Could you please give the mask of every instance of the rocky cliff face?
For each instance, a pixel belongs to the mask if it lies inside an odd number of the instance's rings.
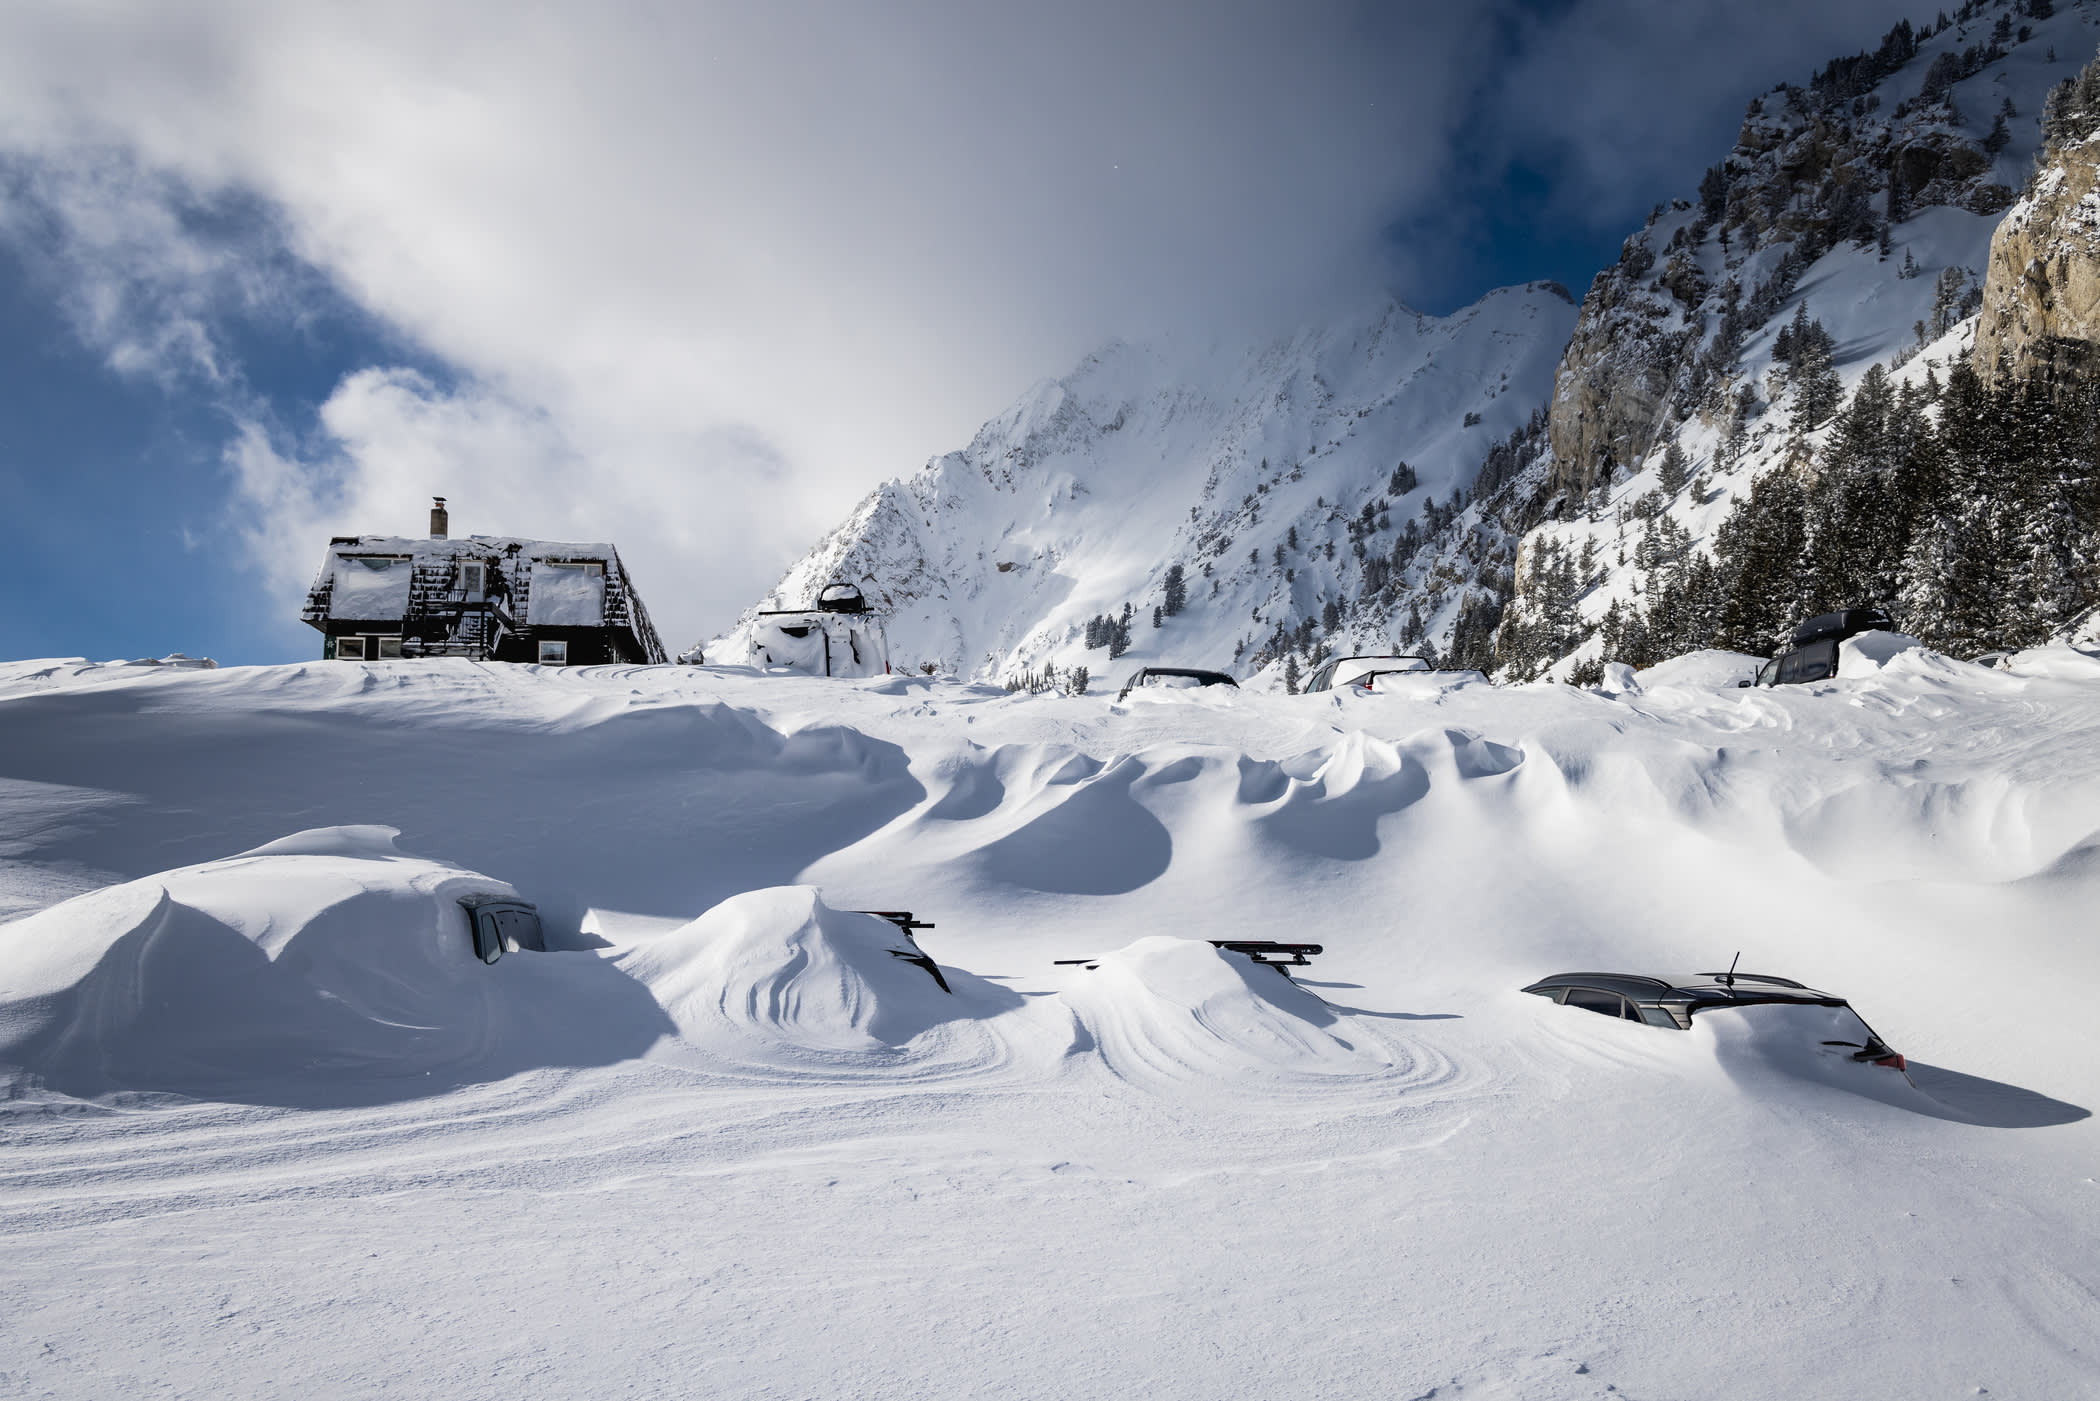
[[[2100,63],[2081,72],[2100,33],[2100,3],[1970,3],[1922,28],[1899,24],[1875,51],[1832,62],[1805,86],[1784,85],[1752,103],[1733,149],[1689,197],[1660,206],[1592,287],[1556,378],[1546,516],[1526,534],[1496,653],[1502,675],[1575,675],[1596,668],[1616,617],[1623,638],[1670,608],[1666,586],[1713,568],[1754,484],[1777,473],[1810,491],[1828,462],[1853,390],[1873,373],[1883,393],[1936,393],[1977,340],[1979,305],[1990,328],[1978,368],[2009,344],[2015,372],[2061,371],[2085,363],[2100,327],[2100,281],[2091,262],[2100,239],[2100,144]],[[1684,618],[1662,618],[1658,632],[1685,646],[1707,645]],[[1790,328],[1806,324],[1823,356],[1803,361]],[[1782,631],[1796,618],[1764,619]]]
[[[1642,234],[1629,241],[1624,262],[1597,277],[1583,303],[1578,326],[1557,368],[1549,419],[1557,485],[1572,491],[1586,491],[1606,465],[1618,468],[1643,456],[1669,419],[1672,392],[1683,375],[1687,352],[1693,348],[1693,331],[1674,295],[1659,295],[1660,278],[1644,285],[1636,269],[1652,256]]]
[[[1580,321],[1556,373],[1550,421],[1555,487],[1576,496],[1591,490],[1608,470],[1620,479],[1694,418],[1717,421],[1740,382],[1732,373],[1745,341],[1779,312],[1790,310],[1805,272],[1834,248],[1874,249],[1881,258],[1903,251],[1891,232],[1941,209],[1989,218],[2006,209],[2036,147],[2033,119],[2048,81],[2062,74],[2050,40],[2075,34],[2081,47],[2090,44],[2068,13],[2042,30],[2012,26],[2010,12],[1985,6],[1962,10],[1963,21],[1918,29],[1898,24],[1875,51],[1832,62],[1806,86],[1783,85],[1751,103],[1733,150],[1703,179],[1697,197],[1657,206],[1646,227],[1627,240],[1618,263],[1597,276],[1584,301]],[[1951,241],[1933,232],[1926,254],[1944,268]]]
[[[2006,378],[2065,380],[2100,363],[2100,136],[2091,135],[2051,149],[2032,188],[2004,218],[1992,239],[1976,342],[1976,365],[1988,383]]]

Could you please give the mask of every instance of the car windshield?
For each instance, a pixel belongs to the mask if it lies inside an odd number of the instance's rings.
[[[1885,1045],[1848,1004],[1835,1007],[1799,1002],[1753,1003],[1697,1009],[1693,1018],[1727,1039],[1753,1043],[1792,1059],[1816,1054],[1849,1057],[1869,1049],[1886,1050]]]
[[[1201,687],[1204,683],[1200,678],[1189,676],[1153,674],[1146,677],[1143,684],[1147,686],[1171,689],[1193,689]]]
[[[1336,663],[1332,675],[1331,684],[1337,687],[1382,673],[1429,671],[1428,663],[1423,658],[1407,656],[1369,656],[1344,659]]]
[[[1791,651],[1780,659],[1778,679],[1779,684],[1797,684],[1825,679],[1835,674],[1837,667],[1838,642],[1834,639],[1826,639]]]

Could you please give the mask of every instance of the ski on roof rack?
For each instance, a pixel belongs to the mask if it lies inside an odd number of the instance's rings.
[[[1260,966],[1271,967],[1289,979],[1288,966],[1308,966],[1311,957],[1324,953],[1324,946],[1316,943],[1286,943],[1269,940],[1213,940],[1206,941],[1221,951],[1241,954]],[[1079,966],[1091,971],[1098,966],[1100,959],[1096,957],[1053,960],[1053,966]]]
[[[852,912],[874,916],[895,925],[902,934],[906,947],[887,950],[894,956],[921,968],[928,973],[944,993],[952,994],[952,989],[934,960],[917,947],[912,931],[936,928],[932,922],[918,921],[912,911],[861,910]]]

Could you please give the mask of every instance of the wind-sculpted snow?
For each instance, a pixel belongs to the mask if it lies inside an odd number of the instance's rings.
[[[1102,770],[1079,778],[1050,775],[1036,793],[1022,798],[1032,813],[1021,826],[978,849],[977,864],[988,879],[1051,893],[1107,895],[1129,893],[1166,872],[1172,860],[1172,840],[1167,830],[1135,794],[1139,782],[1158,779],[1141,760],[1125,755]],[[1068,760],[1059,773],[1069,773],[1074,764]]]
[[[872,915],[831,909],[809,886],[753,891],[722,903],[688,925],[654,938],[618,959],[622,970],[647,987],[684,1040],[728,1056],[834,1069],[873,1065],[892,1073],[923,1066],[927,1060],[981,1063],[998,1060],[994,1037],[974,1025],[1021,1006],[1019,996],[957,968],[943,968],[944,990],[924,968],[902,957],[918,950],[893,923]]]
[[[140,1089],[288,1104],[356,1102],[433,1094],[542,1065],[603,1063],[637,1056],[671,1026],[641,989],[585,953],[520,954],[490,967],[473,956],[461,895],[516,893],[499,881],[396,851],[391,828],[350,827],[297,834],[233,858],[169,872],[84,895],[0,928],[0,1061],[18,1063],[53,1088],[79,1095]]]
[[[1368,1029],[1347,1024],[1329,1005],[1276,970],[1258,966],[1244,955],[1225,953],[1200,940],[1156,934],[1101,957],[1094,969],[1074,972],[1062,997],[1075,1010],[1086,1035],[1080,1045],[1095,1048],[1116,1075],[1146,1084],[1207,1079],[1244,1092],[1257,1084],[1272,1090],[1308,1077],[1385,1076],[1396,1093],[1406,1086],[1415,1067],[1410,1058]]]
[[[844,684],[713,667],[567,669],[394,663],[204,670],[31,665],[0,669],[0,908],[25,913],[0,929],[0,1390],[58,1394],[479,1393],[806,1395],[1488,1396],[2079,1395],[2091,1390],[2094,1123],[2100,854],[2100,659],[2056,646],[1986,669],[1885,639],[1849,649],[1841,676],[1810,686],[1738,690],[1754,658],[1702,653],[1588,689],[1421,674],[1361,694],[1058,698],[906,676]],[[1910,1064],[1909,1077],[1827,1053],[1828,1028],[1703,1014],[1688,1034],[1552,1005],[1519,989],[1552,971],[1716,971],[1740,963],[1840,993]],[[511,890],[541,908],[553,952],[474,961],[458,895]],[[1214,938],[1321,944],[1290,977],[1212,948]],[[873,910],[914,910],[941,988]]]
[[[1359,732],[1341,736],[1332,746],[1242,771],[1242,794],[1258,812],[1255,822],[1269,837],[1311,855],[1360,860],[1378,854],[1378,819],[1417,802],[1430,791],[1428,772],[1391,743],[1372,739]]]

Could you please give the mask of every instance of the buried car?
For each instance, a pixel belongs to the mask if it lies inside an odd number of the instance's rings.
[[[1428,672],[1435,669],[1425,657],[1408,655],[1353,655],[1333,659],[1319,667],[1305,684],[1304,691],[1308,694],[1355,686],[1368,690],[1373,687],[1377,678],[1384,675]]]
[[[493,964],[507,951],[546,951],[541,923],[534,905],[516,898],[497,894],[476,893],[461,897],[459,903],[468,915],[475,956],[485,963]]]
[[[1217,686],[1237,689],[1237,683],[1231,676],[1218,672],[1198,669],[1167,667],[1145,667],[1136,672],[1119,692],[1116,699],[1121,702],[1134,691],[1141,689],[1188,689]]]
[[[1561,1004],[1658,1027],[1689,1030],[1695,1014],[1718,1008],[1738,1008],[1760,1005],[1819,1006],[1848,1012],[1856,1040],[1823,1040],[1825,1050],[1847,1054],[1852,1061],[1906,1071],[1906,1059],[1882,1041],[1844,999],[1783,977],[1735,972],[1698,974],[1676,979],[1602,972],[1574,972],[1550,976],[1521,989]]]
[[[1817,615],[1800,624],[1794,632],[1789,649],[1767,661],[1752,678],[1737,682],[1739,688],[1808,683],[1827,679],[1838,674],[1840,644],[1867,631],[1895,631],[1894,621],[1886,611],[1871,607],[1858,607]]]
[[[801,609],[762,609],[750,623],[748,656],[751,663],[764,668],[832,678],[868,678],[891,674],[884,618],[871,607],[858,585],[834,582],[820,591],[812,607]],[[697,646],[679,660],[697,664],[703,657]]]

